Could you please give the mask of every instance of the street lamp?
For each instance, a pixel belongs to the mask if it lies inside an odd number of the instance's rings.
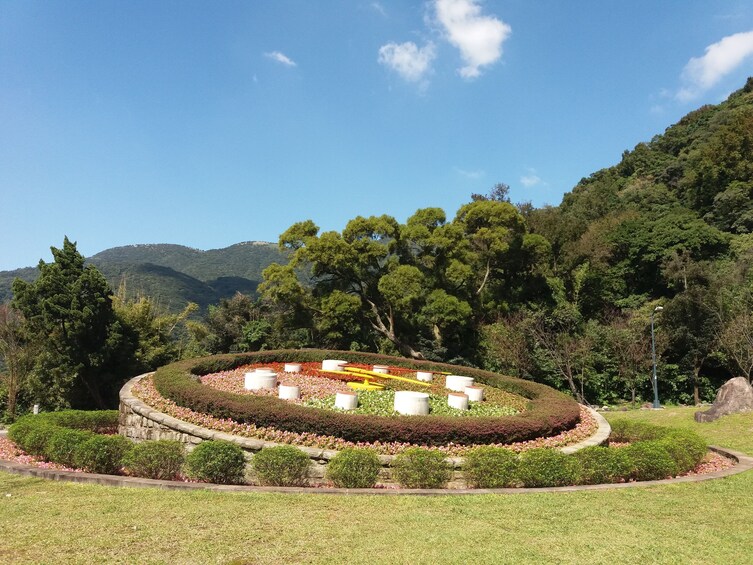
[[[654,396],[653,404],[653,408],[657,409],[661,408],[658,396],[658,389],[656,365],[655,345],[654,328],[654,314],[663,310],[663,306],[657,306],[650,315],[651,325],[651,337],[652,351],[653,373],[652,383]]]

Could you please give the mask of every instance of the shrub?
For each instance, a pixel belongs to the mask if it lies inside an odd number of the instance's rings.
[[[690,430],[671,430],[665,437],[661,439],[662,444],[673,457],[678,464],[679,472],[682,473],[692,470],[703,460],[708,451],[708,445],[702,437]]]
[[[25,416],[20,418],[8,428],[8,438],[23,450],[26,438],[29,433],[37,427],[33,416]]]
[[[518,459],[516,454],[508,449],[489,446],[482,446],[472,450],[467,454],[463,468],[464,475],[470,488],[500,488],[514,486]]]
[[[85,430],[81,430],[60,428],[53,432],[47,443],[46,448],[45,455],[48,460],[70,467],[75,466],[75,453],[79,446],[93,437],[93,433]]]
[[[112,436],[102,435],[95,435],[79,445],[74,454],[74,461],[76,466],[89,472],[107,474],[117,474],[123,466],[123,460],[127,453],[131,449],[133,444],[127,438],[117,435]]]
[[[53,434],[62,428],[55,426],[47,421],[41,420],[39,422],[35,422],[25,436],[21,445],[22,449],[28,454],[38,456],[45,456],[48,443]]]
[[[244,482],[245,466],[245,459],[243,451],[238,445],[227,441],[218,440],[201,442],[186,457],[186,473],[189,477],[200,481],[223,484],[239,484]]]
[[[451,477],[451,469],[443,454],[438,451],[419,448],[409,448],[402,452],[393,460],[392,467],[393,476],[402,487],[409,488],[444,488]]]
[[[631,461],[627,454],[622,449],[597,446],[583,448],[572,455],[580,465],[580,475],[579,480],[580,484],[598,484],[619,482],[628,478],[632,470]]]
[[[336,487],[351,488],[372,488],[376,483],[381,465],[378,457],[372,449],[362,449],[348,448],[339,452],[328,464],[325,476],[334,483]]]
[[[677,474],[678,470],[677,463],[659,441],[642,441],[624,447],[616,448],[623,451],[628,455],[631,465],[631,469],[630,478],[639,481],[666,479]]]
[[[537,448],[524,452],[519,458],[517,474],[519,480],[526,487],[540,487],[563,486],[577,484],[580,473],[578,461],[574,458],[565,454],[558,450],[546,448]]]
[[[137,444],[130,450],[124,460],[125,466],[129,473],[135,476],[144,477],[153,479],[172,480],[176,478],[180,472],[185,459],[184,447],[180,442],[171,440],[159,440],[157,441],[148,441]]]
[[[306,454],[296,447],[286,445],[282,445],[263,449],[253,456],[251,463],[257,479],[261,485],[282,486],[302,486],[306,484],[310,460]]]

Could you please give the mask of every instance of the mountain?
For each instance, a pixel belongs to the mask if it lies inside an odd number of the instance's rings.
[[[118,247],[103,251],[86,259],[101,271],[115,290],[123,283],[129,296],[141,294],[149,296],[171,311],[180,311],[189,301],[198,303],[202,309],[236,293],[253,294],[262,278],[262,270],[273,262],[286,263],[287,259],[275,244],[263,242],[243,242],[225,248],[204,251],[174,244],[149,244]],[[37,268],[30,267],[9,271],[0,271],[0,303],[10,300],[12,282],[16,277],[31,282],[37,277]]]

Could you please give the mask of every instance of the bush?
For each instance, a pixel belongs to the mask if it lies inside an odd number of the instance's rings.
[[[472,450],[467,454],[463,468],[464,475],[470,488],[501,488],[514,486],[518,459],[516,454],[508,449],[489,446],[482,446]]]
[[[615,483],[628,478],[632,471],[631,461],[627,454],[622,449],[597,446],[583,448],[572,455],[580,465],[580,471],[579,484],[594,484]]]
[[[444,488],[451,477],[451,469],[443,454],[438,451],[419,448],[408,448],[393,459],[392,467],[393,477],[402,486],[406,488]]]
[[[547,487],[573,485],[578,483],[580,472],[578,460],[555,449],[543,448],[537,448],[524,452],[519,459],[517,475],[525,487]]]
[[[111,474],[118,474],[123,466],[124,458],[133,445],[129,440],[121,436],[95,435],[79,445],[74,454],[74,463],[78,467],[92,473]]]
[[[263,449],[253,456],[251,463],[259,484],[275,486],[304,486],[307,481],[310,459],[306,454],[296,447],[286,445],[282,445]]]
[[[157,441],[148,441],[137,444],[130,450],[124,460],[125,468],[134,476],[165,480],[173,480],[178,476],[185,460],[185,455],[183,446],[180,442],[171,440],[159,440]]]
[[[93,433],[85,430],[80,430],[63,428],[59,428],[53,432],[46,446],[45,457],[50,461],[70,467],[75,466],[75,454],[79,446],[93,437]]]
[[[223,484],[239,484],[244,482],[245,466],[245,459],[243,450],[236,444],[220,440],[203,442],[198,445],[185,458],[187,476],[200,481]]]
[[[25,416],[20,418],[8,428],[8,438],[12,441],[19,447],[24,450],[27,435],[36,428],[36,423],[33,416]]]
[[[348,448],[339,452],[328,464],[326,472],[326,478],[332,481],[336,487],[351,488],[372,488],[376,483],[381,465],[378,457],[372,449],[362,449]]]
[[[55,426],[47,421],[41,420],[39,422],[35,422],[25,436],[21,445],[22,449],[28,454],[36,456],[45,456],[48,442],[54,433],[62,428]]]
[[[703,459],[708,452],[708,446],[705,440],[700,436],[690,430],[670,430],[670,433],[660,440],[662,444],[673,457],[678,465],[679,473],[683,473],[694,469]]]
[[[676,462],[659,441],[642,441],[623,447],[617,449],[624,451],[629,457],[631,468],[630,478],[639,481],[666,479],[678,473],[678,467]]]

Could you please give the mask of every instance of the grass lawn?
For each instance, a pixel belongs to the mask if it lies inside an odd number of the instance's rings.
[[[328,496],[199,492],[165,492],[149,489],[123,489],[54,482],[0,473],[0,563],[224,563],[236,559],[244,563],[649,563],[753,563],[753,471],[732,477],[699,483],[593,492],[429,497]],[[610,420],[623,417],[696,429],[714,444],[753,454],[753,414],[726,417],[714,423],[699,425],[693,421],[694,408],[672,408],[664,410],[608,414]]]

